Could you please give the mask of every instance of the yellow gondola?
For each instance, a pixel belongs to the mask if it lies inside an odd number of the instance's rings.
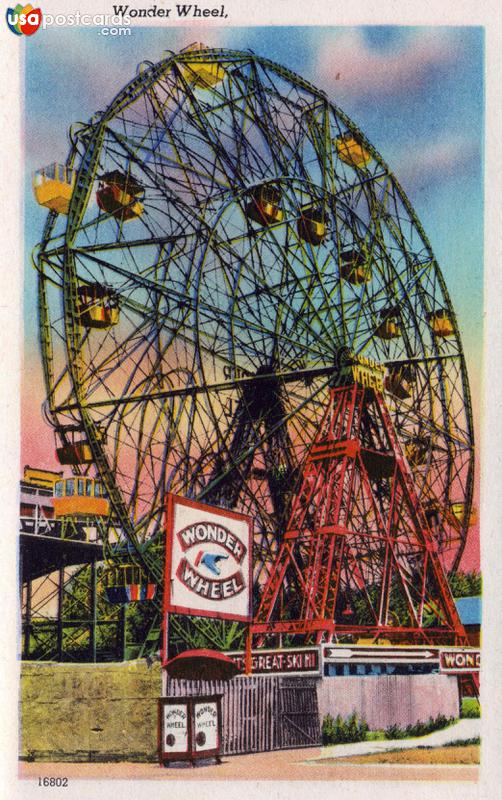
[[[427,314],[427,320],[433,331],[436,336],[445,338],[453,335],[455,333],[453,322],[449,313],[446,309],[441,309],[434,311]]]
[[[144,193],[143,187],[130,175],[123,174],[117,169],[99,176],[99,185],[96,194],[96,200],[99,208],[105,212],[124,222],[142,215],[144,209],[141,200]]]
[[[263,225],[269,225],[275,223],[281,222],[283,218],[283,214],[282,210],[279,206],[281,199],[281,192],[279,188],[272,184],[263,184],[253,189],[251,195],[251,200],[246,207],[246,214],[250,219]]]
[[[34,172],[32,183],[34,194],[37,201],[40,205],[62,214],[67,214],[69,209],[70,202],[75,184],[76,172],[63,164],[53,163]]]
[[[77,426],[71,426],[60,429],[59,434],[62,441],[60,446],[56,448],[56,456],[60,464],[64,465],[75,466],[93,463],[93,457],[91,447],[86,437],[82,439],[83,429]],[[106,436],[101,430],[96,431],[97,436],[101,442],[105,442]]]
[[[225,76],[225,70],[216,61],[202,61],[184,62],[181,66],[182,72],[186,80],[196,87],[203,89],[212,88],[222,81]],[[180,51],[181,53],[206,51],[208,49],[203,43],[194,43]]]
[[[427,436],[418,435],[409,440],[405,445],[405,454],[410,466],[414,467],[423,466],[426,462],[431,446],[431,439]]]
[[[75,466],[83,464],[89,464],[93,462],[92,452],[89,443],[85,440],[81,440],[68,443],[64,443],[56,449],[56,455],[60,464],[64,465]]]
[[[384,310],[380,314],[381,321],[379,324],[375,332],[376,336],[384,340],[389,340],[401,337],[401,329],[399,323],[399,314],[398,310],[393,308]]]
[[[411,397],[413,388],[416,378],[414,370],[409,365],[397,366],[390,368],[385,378],[384,384],[386,391],[399,399],[407,399]]]
[[[463,525],[465,521],[466,509],[466,502],[455,502],[450,505],[451,512],[455,519],[462,525]],[[477,513],[477,509],[473,506],[471,506],[468,521],[469,526],[476,524],[478,517]]]
[[[354,285],[360,285],[369,282],[372,277],[371,269],[366,254],[357,249],[349,249],[341,252],[341,261],[340,274],[343,279]]]
[[[343,162],[353,167],[358,168],[365,167],[371,160],[371,155],[351,133],[347,133],[335,139],[335,144],[338,156]]]

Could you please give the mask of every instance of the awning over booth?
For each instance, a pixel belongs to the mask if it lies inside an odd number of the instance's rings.
[[[235,661],[224,653],[207,649],[198,649],[186,651],[169,660],[165,666],[167,672],[170,677],[193,680],[229,680],[241,671]]]

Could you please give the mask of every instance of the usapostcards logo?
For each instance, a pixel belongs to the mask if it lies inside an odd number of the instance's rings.
[[[14,34],[30,36],[34,34],[38,29],[42,21],[42,13],[40,8],[35,9],[29,4],[23,7],[20,3],[14,9],[8,8],[6,14],[6,19],[8,27]]]

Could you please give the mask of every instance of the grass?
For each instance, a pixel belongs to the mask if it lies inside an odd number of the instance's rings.
[[[365,755],[336,758],[325,758],[316,760],[316,764],[329,764],[340,763],[363,764],[412,764],[433,765],[437,764],[460,765],[479,765],[479,744],[473,743],[459,742],[436,748],[423,746],[401,750],[397,749]]]
[[[448,747],[460,747],[466,745],[480,745],[481,741],[480,737],[475,737],[465,740],[455,740],[451,742],[448,742]]]
[[[385,732],[384,730],[377,730],[373,731],[368,731],[366,735],[366,741],[382,741],[386,739]]]

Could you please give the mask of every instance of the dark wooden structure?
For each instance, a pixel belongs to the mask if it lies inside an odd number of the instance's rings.
[[[321,744],[320,723],[316,684],[317,678],[273,676],[251,676],[236,678],[230,681],[206,681],[168,680],[167,691],[170,697],[184,698],[196,695],[207,695],[222,694],[221,710],[222,718],[222,753],[226,755],[316,746]]]

